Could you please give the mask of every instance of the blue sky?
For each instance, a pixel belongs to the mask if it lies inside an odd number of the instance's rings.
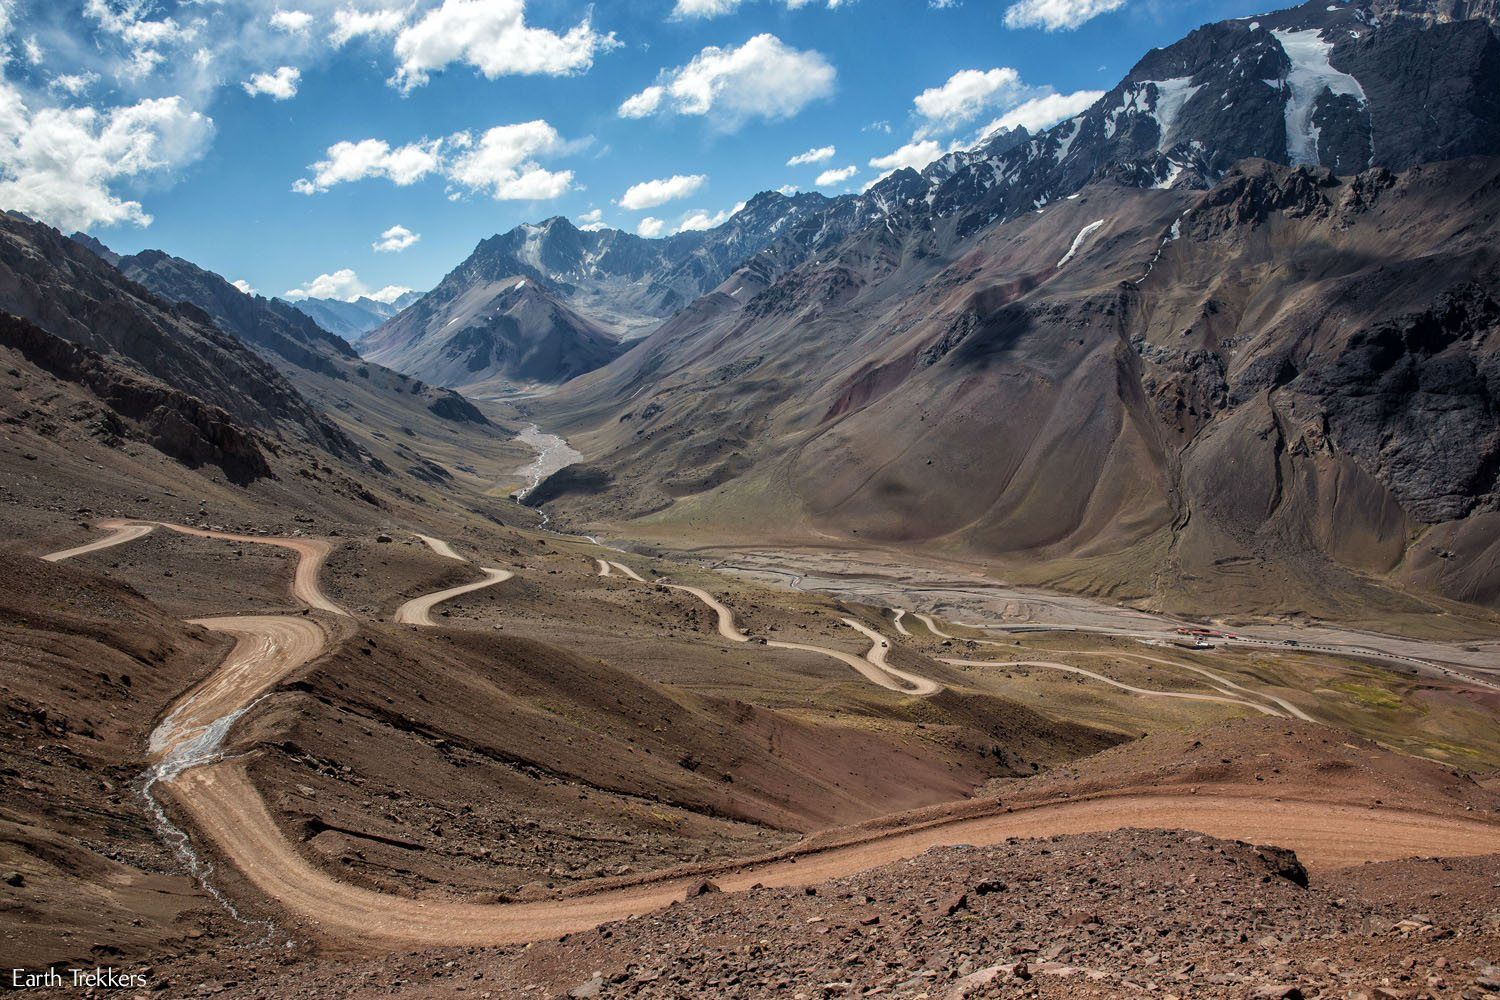
[[[1040,124],[1076,113],[1095,91],[1108,89],[1151,47],[1171,43],[1197,24],[1264,11],[1268,4],[1230,0],[833,0],[643,0],[589,4],[556,0],[0,0],[5,62],[0,92],[0,208],[17,208],[66,229],[84,227],[121,252],[161,248],[275,296],[299,289],[348,298],[361,291],[431,287],[488,235],[557,214],[650,235],[710,224],[757,191],[788,186],[831,193],[858,189],[898,163],[918,164],[999,122]]]

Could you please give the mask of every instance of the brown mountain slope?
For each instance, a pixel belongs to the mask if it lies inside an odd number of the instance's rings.
[[[358,460],[358,448],[312,407],[276,371],[196,309],[175,307],[150,294],[89,250],[55,230],[15,214],[0,215],[0,310],[32,323],[55,336],[105,357],[144,376],[218,407],[249,428],[288,438],[340,459]]]
[[[1492,555],[1499,451],[1494,286],[1500,162],[1478,159],[1347,179],[1251,161],[1209,192],[1139,190],[1100,179],[1075,198],[961,240],[941,221],[872,228],[766,288],[746,272],[672,321],[627,356],[536,404],[592,460],[538,491],[580,521],[630,523],[630,533],[803,542],[832,536],[987,559],[1024,578],[1190,611],[1215,609],[1338,612],[1338,602],[1387,601],[1369,581],[1408,582],[1463,600],[1494,604],[1500,596]]]
[[[480,394],[513,384],[555,384],[598,367],[618,356],[625,349],[603,328],[575,312],[535,279],[517,275],[479,280],[465,273],[472,261],[446,277],[433,292],[371,332],[361,341],[361,351],[368,359],[431,382]]]
[[[115,260],[123,273],[168,301],[185,302],[204,310],[218,327],[252,349],[285,376],[308,401],[382,464],[442,489],[454,483],[483,493],[509,481],[504,478],[526,459],[527,449],[514,443],[515,429],[493,424],[473,404],[452,390],[434,386],[361,358],[345,341],[318,326],[316,322],[285,302],[244,293],[217,274],[158,251],[148,251]]]

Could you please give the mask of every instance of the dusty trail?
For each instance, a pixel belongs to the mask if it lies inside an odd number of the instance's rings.
[[[216,673],[181,698],[153,734],[154,781],[162,781],[192,822],[251,883],[279,906],[340,943],[372,947],[492,945],[540,940],[661,908],[683,897],[706,874],[730,892],[754,886],[801,886],[909,858],[937,845],[999,843],[1007,837],[1038,837],[1109,830],[1127,826],[1181,829],[1290,847],[1313,869],[1417,855],[1479,855],[1500,849],[1500,826],[1475,820],[1319,801],[1235,797],[1228,788],[1223,795],[1121,795],[1059,801],[1012,809],[993,802],[989,811],[880,829],[863,828],[828,834],[815,845],[768,858],[669,873],[633,884],[535,902],[486,904],[389,896],[340,882],[308,861],[280,830],[240,760],[220,760],[218,746],[231,725],[271,687],[322,653],[329,635],[316,619],[280,614],[201,620],[202,626],[236,635],[237,643]],[[290,548],[300,556],[292,592],[312,606],[344,615],[317,587],[317,572],[329,550],[327,542],[232,535],[166,525],[188,533]],[[876,644],[866,658],[800,643],[770,644],[831,655],[896,682],[884,660],[889,644],[879,633],[849,621]],[[680,586],[718,612],[721,636],[747,642],[728,608],[699,588]],[[423,597],[422,614],[447,596],[499,582],[491,579]]]
[[[193,624],[236,636],[236,645],[216,671],[179,699],[150,735],[149,750],[161,777],[170,778],[172,774],[206,761],[214,754],[231,724],[258,698],[303,665],[320,655],[327,646],[327,633],[315,619],[300,616],[262,615],[192,620]]]
[[[1167,698],[1234,704],[1246,707],[1277,718],[1287,717],[1282,711],[1262,703],[1229,695],[1213,695],[1200,692],[1177,691],[1139,688],[1083,668],[1047,661],[990,661],[941,658],[941,662],[959,666],[1000,667],[1026,667],[1043,668],[1080,675],[1140,696]]]
[[[611,561],[610,564],[614,569],[627,577],[638,582],[644,583],[648,582],[634,570],[625,564],[615,561]]]
[[[461,562],[469,562],[466,558],[456,552],[447,541],[431,536],[419,533],[414,533],[416,537],[426,544],[433,552],[441,557]]]
[[[420,596],[404,603],[397,610],[394,617],[395,623],[431,627],[438,625],[431,619],[431,611],[439,604],[458,596],[494,585],[512,578],[515,574],[510,571],[492,567],[479,567],[486,577],[481,580]],[[460,555],[444,540],[418,533],[415,535],[440,556],[468,564],[468,559]]]
[[[56,561],[130,541],[144,536],[157,526],[186,535],[253,544],[263,544],[291,550],[298,556],[291,588],[292,595],[313,609],[348,617],[348,612],[324,594],[319,583],[320,571],[331,549],[331,544],[325,540],[289,537],[255,536],[223,532],[166,522],[109,519],[100,522],[99,526],[112,532],[111,536],[88,545],[43,556],[43,560]]]
[[[1474,855],[1493,852],[1500,841],[1500,827],[1473,821],[1438,818],[1418,813],[1316,802],[1281,802],[1223,797],[1137,795],[1057,803],[878,834],[845,845],[707,871],[722,889],[741,892],[755,884],[795,888],[913,857],[934,846],[958,844],[990,845],[1011,837],[1040,837],[1132,827],[1181,829],[1290,847],[1312,868],[1329,868],[1416,855]],[[485,904],[394,897],[340,883],[311,865],[281,833],[240,764],[231,760],[186,773],[174,783],[179,798],[196,823],[255,886],[293,914],[317,925],[319,932],[344,942],[378,946],[471,946],[521,943],[549,938],[659,909],[685,897],[703,875],[668,877],[642,884],[536,902]]]
[[[937,626],[932,616],[928,614],[920,613],[914,613],[914,616],[924,623],[932,634],[938,638],[951,639],[956,638],[947,633]]]
[[[750,636],[737,627],[735,617],[731,609],[703,589],[687,585],[665,584],[668,588],[689,593],[697,598],[717,614],[717,629],[720,636],[734,642],[742,643],[750,641]]]
[[[131,523],[113,522],[108,535],[96,541],[75,547],[43,555],[41,559],[51,562],[58,562],[125,543],[139,538],[151,532],[154,526],[146,523]]]
[[[932,680],[885,665],[886,640],[876,632],[847,618],[843,622],[859,630],[874,642],[871,652],[864,657],[827,647],[804,643],[769,640],[765,643],[768,647],[817,653],[837,659],[851,667],[872,683],[897,693],[929,696],[942,690],[942,686]],[[741,643],[750,641],[751,637],[739,629],[732,610],[703,589],[687,585],[665,584],[669,588],[692,594],[716,613],[718,634],[728,640]]]
[[[684,549],[684,554],[713,560],[713,568],[754,578],[774,577],[791,578],[793,588],[887,606],[916,601],[939,608],[954,625],[969,629],[1014,633],[1066,631],[1159,641],[1174,639],[1177,629],[1203,623],[1052,592],[1008,585],[952,567],[894,560],[877,552],[811,551],[800,549],[743,550],[736,547],[707,546]],[[1496,653],[1500,646],[1494,639],[1431,640],[1327,624],[1215,624],[1218,645],[1281,649],[1291,653],[1324,652],[1459,681],[1489,691],[1500,690]],[[933,633],[940,638],[956,638],[938,627]]]
[[[872,665],[899,681],[905,682],[907,687],[884,685],[893,689],[925,697],[935,694],[942,690],[942,685],[930,679],[890,666],[886,661],[890,646],[889,641],[878,632],[853,619],[843,618],[843,623],[864,635],[872,641],[871,649],[866,653],[864,659]]]
[[[1097,651],[1086,651],[1078,654],[1094,656],[1119,655],[1128,658],[1187,670],[1204,676],[1220,688],[1235,691],[1271,702],[1283,709],[1290,717],[1309,722],[1316,722],[1316,719],[1289,701],[1276,695],[1246,687],[1207,669],[1195,665],[1168,660],[1137,653],[1114,654]]]
[[[608,577],[612,575],[612,570],[610,562],[601,558],[595,558],[599,568],[598,576],[603,577]]]
[[[404,603],[397,610],[394,617],[396,623],[431,627],[436,625],[430,614],[435,606],[460,595],[488,587],[514,577],[511,571],[490,567],[479,567],[485,575],[485,579],[420,596]]]
[[[904,609],[895,608],[891,609],[894,613],[893,626],[900,635],[910,637],[911,634],[904,624],[904,618],[907,613]]]

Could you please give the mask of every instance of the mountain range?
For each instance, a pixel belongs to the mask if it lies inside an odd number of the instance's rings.
[[[1500,991],[1495,907],[1500,783],[1500,52],[1496,0],[1327,0],[1204,28],[1147,55],[1095,105],[1047,129],[998,131],[840,197],[759,193],[714,227],[653,239],[551,219],[486,239],[429,293],[393,303],[269,299],[164,249],[125,253],[12,212],[0,214],[0,581],[3,956],[14,983],[115,986],[165,997],[648,997],[819,996],[1488,996]],[[498,9],[473,4],[402,12],[406,41]],[[271,22],[290,36],[324,15],[283,10]]]
[[[397,429],[485,420],[448,386],[480,399],[562,384],[526,407],[586,454],[531,496],[576,524],[626,526],[632,535],[906,546],[1001,566],[1018,579],[1174,610],[1338,614],[1372,602],[1400,610],[1408,587],[1482,605],[1500,602],[1489,542],[1500,517],[1492,195],[1500,138],[1500,48],[1492,3],[1303,4],[1300,8],[1205,26],[1147,56],[1088,110],[1039,133],[1009,129],[846,196],[758,194],[718,227],[653,240],[552,219],[485,240],[441,282],[369,331],[355,351],[290,304],[244,294],[217,276],[156,251],[120,258],[96,242],[81,243],[166,300],[191,303],[328,408],[345,438],[382,463],[426,469],[388,446]]]
[[[341,337],[352,344],[358,342],[365,334],[422,297],[423,292],[409,291],[388,302],[381,301],[360,295],[352,300],[314,297],[307,297],[291,303],[292,307],[308,316],[324,329]]]
[[[1209,25],[1143,58],[1124,80],[1083,113],[1034,136],[1016,129],[785,221],[774,240],[620,358],[530,405],[588,456],[533,496],[581,523],[628,525],[630,533],[746,540],[767,532],[783,543],[843,538],[998,563],[1022,579],[1178,610],[1334,614],[1377,593],[1402,608],[1407,586],[1494,606],[1500,587],[1492,556],[1500,459],[1494,327],[1495,163],[1500,150],[1500,46],[1491,5],[1312,4],[1256,18]]]

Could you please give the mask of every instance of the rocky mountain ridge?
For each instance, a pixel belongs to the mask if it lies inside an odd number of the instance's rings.
[[[1004,134],[917,171],[896,172],[862,197],[884,218],[806,256],[797,227],[621,359],[537,405],[593,462],[537,492],[592,524],[630,521],[629,531],[741,533],[749,507],[774,503],[777,539],[844,537],[1014,562],[1040,582],[1193,611],[1230,608],[1337,613],[1338,595],[1369,594],[1370,578],[1395,578],[1466,601],[1500,601],[1485,542],[1494,525],[1496,450],[1493,318],[1494,182],[1499,42],[1487,21],[1377,14],[1369,5],[1314,5],[1204,28],[1144,58],[1122,83],[1080,116],[1037,135]]]
[[[929,225],[936,219],[957,218],[960,238],[1071,196],[1103,172],[1132,187],[1209,187],[1241,160],[1253,157],[1293,166],[1321,166],[1345,175],[1379,164],[1397,171],[1424,162],[1500,152],[1500,50],[1492,9],[1482,2],[1376,3],[1313,3],[1261,16],[1206,25],[1170,46],[1148,53],[1119,84],[1083,113],[1034,135],[1023,128],[993,134],[972,148],[952,151],[920,170],[898,169],[856,196],[758,194],[719,227],[653,241],[612,229],[584,232],[560,217],[487,239],[405,318],[388,323],[377,343],[449,337],[455,321],[467,326],[476,288],[526,277],[586,320],[620,336],[648,331],[731,278],[763,285],[871,225],[902,217],[901,226]],[[382,359],[394,367],[433,379],[434,370],[386,349]],[[555,372],[554,382],[577,373]]]

